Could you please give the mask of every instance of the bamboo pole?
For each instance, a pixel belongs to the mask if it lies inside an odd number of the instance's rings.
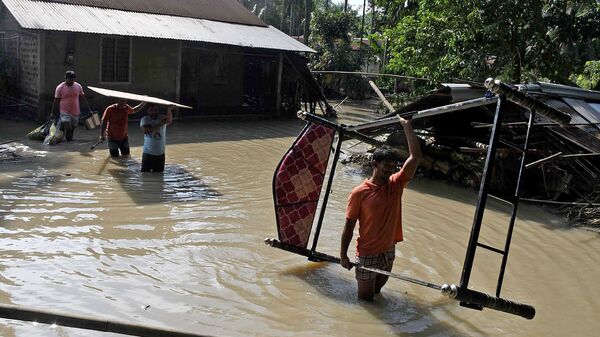
[[[394,112],[396,110],[395,109],[392,104],[388,101],[380,90],[377,86],[373,81],[370,80],[368,81],[370,85],[375,92],[386,107],[390,112]]]
[[[365,76],[382,77],[389,77],[406,79],[423,80],[430,81],[429,79],[417,77],[401,75],[394,74],[376,73],[371,72],[349,71],[342,71],[320,70],[311,70],[311,73],[324,74],[336,74],[359,75]]]
[[[526,165],[525,166],[526,169],[530,169],[530,168],[538,166],[543,164],[556,158],[561,156],[562,154],[562,152],[558,152],[552,155],[530,163]]]
[[[0,317],[8,319],[48,324],[67,327],[122,334],[124,335],[150,337],[204,337],[208,336],[192,333],[181,332],[173,330],[142,325],[125,323],[121,322],[82,316],[72,315],[52,311],[7,304],[0,304]]]

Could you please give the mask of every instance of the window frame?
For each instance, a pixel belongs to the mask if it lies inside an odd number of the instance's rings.
[[[133,45],[132,38],[128,36],[101,36],[100,43],[99,68],[99,84],[131,84],[132,71],[132,67]],[[105,39],[114,39],[112,40],[121,39],[127,39],[129,44],[129,51],[128,68],[127,77],[128,77],[127,81],[116,81],[118,80],[111,81],[107,81],[103,80],[103,57],[104,49],[103,47],[104,43],[103,43]],[[116,79],[116,65],[114,74]],[[116,54],[116,48],[115,51]]]

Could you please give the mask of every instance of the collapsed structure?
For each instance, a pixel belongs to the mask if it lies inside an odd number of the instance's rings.
[[[523,175],[524,179],[522,200],[558,206],[560,210],[566,212],[576,224],[593,225],[600,195],[596,189],[600,174],[600,92],[548,83],[509,85],[517,92],[534,99],[551,113],[564,115],[568,120],[562,125],[539,113],[529,129],[530,109],[510,101],[506,102],[504,122],[501,127],[494,172],[491,177],[490,190],[496,195],[504,197],[514,192],[506,186],[514,186],[519,176],[517,161],[525,139],[530,129],[528,158]],[[416,118],[413,124],[422,139],[424,158],[421,164],[427,175],[441,177],[462,185],[478,187],[481,183],[485,157],[488,151],[488,142],[495,115],[494,106],[486,103],[482,98],[491,96],[484,84],[442,84],[440,88],[430,94],[387,115],[381,119],[397,114],[409,116],[440,107],[456,104],[456,108]],[[394,124],[360,130],[364,134],[372,137],[386,135],[388,143],[401,146],[404,139],[401,128]],[[479,103],[468,103],[479,99]]]

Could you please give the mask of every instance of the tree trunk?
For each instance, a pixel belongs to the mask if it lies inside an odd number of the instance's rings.
[[[304,33],[304,44],[308,46],[309,45],[310,27],[311,18],[312,6],[312,0],[305,0],[305,12]]]

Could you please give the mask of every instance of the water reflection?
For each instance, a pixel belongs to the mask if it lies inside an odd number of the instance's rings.
[[[297,122],[221,122],[176,123],[169,132],[165,173],[139,173],[142,135],[134,128],[129,129],[133,154],[128,158],[110,159],[105,148],[89,151],[89,144],[66,144],[55,147],[43,158],[34,158],[32,163],[1,163],[0,174],[0,301],[179,329],[219,336],[384,336],[388,335],[467,336],[594,336],[600,327],[594,315],[600,310],[600,301],[594,295],[600,272],[600,242],[595,234],[566,230],[562,220],[530,207],[521,208],[508,265],[505,293],[508,297],[535,305],[539,315],[532,321],[488,310],[480,312],[462,308],[433,290],[390,280],[376,305],[364,305],[355,300],[355,275],[336,266],[308,263],[304,258],[262,245],[263,237],[275,235],[271,181],[274,168],[303,125]],[[405,241],[398,248],[394,270],[409,276],[438,283],[458,281],[473,216],[475,192],[419,179],[411,183],[404,196]],[[347,194],[365,178],[359,170],[339,166],[318,247],[325,253],[337,255]],[[115,335],[1,320],[1,336],[88,337],[111,337]],[[478,253],[473,278],[476,289],[487,290],[496,284],[498,257]],[[503,241],[508,215],[499,205],[486,213],[482,235],[491,245]],[[98,130],[80,130],[84,139],[94,139]],[[0,133],[19,129],[0,123]]]

